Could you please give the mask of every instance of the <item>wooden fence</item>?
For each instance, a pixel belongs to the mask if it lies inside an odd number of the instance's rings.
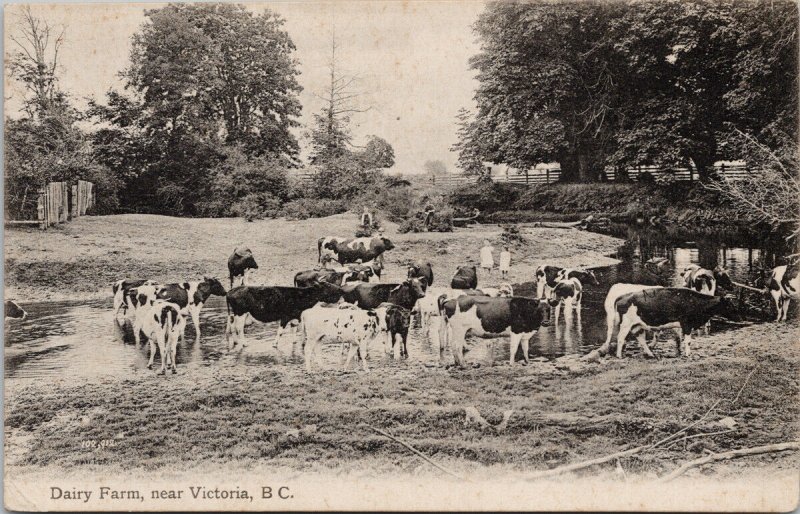
[[[549,169],[535,169],[520,173],[499,174],[491,177],[494,182],[517,184],[531,186],[554,183],[560,180],[561,170],[557,168]],[[644,180],[648,175],[654,179],[670,177],[677,181],[690,181],[697,180],[697,173],[687,168],[679,168],[669,170],[655,166],[639,166],[627,170],[627,176],[629,180],[636,181]],[[450,189],[464,185],[473,183],[477,180],[477,176],[452,173],[435,176],[428,175],[408,176],[411,181],[425,181],[425,183],[445,189]],[[745,165],[721,165],[715,167],[718,174],[732,180],[737,180],[748,176],[752,171]],[[300,181],[310,181],[314,175],[313,173],[298,173],[291,175]],[[605,180],[614,182],[617,178],[615,171],[610,168],[605,170]]]
[[[76,185],[69,186],[68,182],[51,182],[38,192],[37,209],[37,220],[24,220],[4,221],[8,225],[38,225],[43,229],[82,216],[95,205],[96,198],[93,183],[86,181],[78,180]]]

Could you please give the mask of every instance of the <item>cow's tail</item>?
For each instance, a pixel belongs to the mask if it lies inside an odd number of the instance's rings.
[[[448,319],[446,315],[445,304],[447,301],[447,295],[443,294],[437,298],[437,304],[439,315],[439,344],[440,360],[443,358],[444,350],[448,345]]]

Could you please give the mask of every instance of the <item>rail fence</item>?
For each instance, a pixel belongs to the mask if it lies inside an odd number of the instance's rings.
[[[494,182],[517,184],[531,186],[554,183],[559,181],[562,172],[558,167],[549,169],[535,169],[520,173],[497,174],[491,177]],[[669,177],[677,181],[696,181],[698,177],[696,172],[687,168],[666,169],[655,166],[638,166],[627,170],[627,179],[634,181],[641,181],[647,176],[657,179]],[[458,173],[452,173],[443,175],[423,175],[406,177],[413,181],[423,181],[427,184],[447,188],[453,188],[467,184],[475,183],[478,177],[474,175],[466,175]],[[720,175],[732,180],[736,180],[747,177],[752,171],[745,165],[715,165],[716,172]],[[315,174],[306,172],[291,175],[300,181],[310,181]],[[615,181],[617,178],[615,170],[608,168],[605,172],[606,181]]]
[[[43,229],[86,215],[87,210],[95,206],[96,196],[92,182],[78,180],[76,184],[70,186],[68,182],[51,182],[38,191],[37,208],[37,220],[6,220],[5,223],[9,225],[38,225]]]

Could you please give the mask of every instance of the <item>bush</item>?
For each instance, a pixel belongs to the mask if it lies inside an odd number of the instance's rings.
[[[408,218],[401,222],[397,229],[398,233],[407,233],[411,232],[416,233],[424,231],[424,227],[423,222],[416,218]]]
[[[281,205],[281,201],[268,193],[255,193],[246,196],[234,203],[230,208],[231,215],[242,217],[247,221],[252,221],[256,219],[273,218],[278,217],[282,212]]]
[[[464,208],[470,211],[474,209],[478,209],[482,212],[489,212],[506,208],[513,203],[523,194],[524,186],[502,183],[496,183],[489,181],[484,181],[476,184],[464,185],[454,190],[449,196],[448,202],[455,208]]]
[[[501,240],[505,246],[506,245],[522,244],[526,243],[526,239],[521,235],[519,228],[516,224],[502,226],[503,230],[501,234]]]
[[[347,211],[347,202],[340,200],[316,199],[303,198],[291,201],[284,204],[282,210],[283,214],[289,219],[302,219],[324,217],[342,213]]]
[[[444,207],[437,210],[434,214],[429,225],[428,230],[432,232],[453,232],[453,224],[454,210],[449,207]]]
[[[344,155],[322,163],[316,170],[308,186],[308,197],[323,199],[343,200],[352,199],[376,188],[382,177],[379,171],[365,169],[363,163],[349,155]]]

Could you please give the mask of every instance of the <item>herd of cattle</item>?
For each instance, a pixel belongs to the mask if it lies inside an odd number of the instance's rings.
[[[346,353],[345,368],[356,356],[367,370],[366,349],[383,335],[387,351],[392,353],[399,336],[401,357],[408,357],[407,342],[412,314],[416,314],[428,339],[438,338],[440,362],[449,346],[456,365],[464,367],[465,338],[469,332],[479,336],[510,333],[510,362],[513,366],[520,345],[523,363],[528,364],[529,341],[548,317],[553,306],[557,324],[560,310],[580,313],[584,284],[600,285],[593,270],[542,266],[536,270],[536,298],[516,296],[508,283],[495,288],[479,288],[476,266],[459,266],[447,287],[435,287],[431,263],[409,263],[406,279],[399,283],[380,283],[385,253],[395,246],[385,237],[344,238],[326,237],[318,240],[318,262],[316,268],[296,273],[293,287],[248,285],[250,273],[258,267],[251,250],[237,248],[228,260],[230,287],[227,291],[219,279],[206,277],[201,281],[161,284],[151,280],[120,280],[113,285],[115,319],[131,317],[136,344],[143,333],[151,344],[148,368],[152,368],[156,347],[161,355],[160,373],[176,372],[176,349],[186,330],[186,314],[192,318],[197,344],[200,340],[200,311],[211,295],[226,296],[227,312],[225,335],[228,349],[246,344],[244,330],[249,317],[262,323],[279,322],[273,345],[277,346],[287,328],[300,328],[307,370],[313,369],[321,341],[338,342]],[[681,271],[685,287],[668,287],[621,283],[613,284],[604,301],[608,336],[598,352],[608,354],[616,331],[616,356],[621,358],[627,335],[635,335],[645,356],[654,356],[647,345],[647,334],[659,329],[677,329],[679,354],[689,355],[692,331],[707,327],[711,317],[719,316],[734,320],[741,319],[734,303],[718,291],[735,287],[724,269],[707,270],[693,264]],[[774,268],[767,288],[775,302],[778,321],[786,320],[790,299],[800,299],[800,263]],[[27,314],[13,302],[5,302],[5,318],[24,318]]]

